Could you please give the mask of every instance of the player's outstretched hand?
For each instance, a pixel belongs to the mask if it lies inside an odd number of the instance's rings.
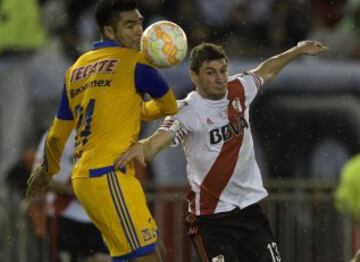
[[[42,198],[45,194],[51,181],[51,176],[47,174],[43,166],[41,164],[40,166],[33,170],[28,180],[27,181],[27,187],[26,196],[31,199]]]
[[[318,41],[305,40],[307,41],[304,41],[298,42],[297,47],[301,52],[302,54],[309,55],[316,55],[325,51],[329,50],[329,48],[320,42]]]
[[[133,144],[131,147],[122,154],[115,160],[114,165],[115,169],[124,167],[126,163],[134,159],[136,159],[144,166],[146,166],[146,163],[144,153],[144,149],[143,144],[138,142],[138,143]]]

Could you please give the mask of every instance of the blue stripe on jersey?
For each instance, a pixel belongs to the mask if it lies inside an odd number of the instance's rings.
[[[153,98],[159,98],[166,94],[169,89],[169,87],[165,80],[163,78],[156,69],[148,65],[144,64],[137,63],[135,67],[135,86],[138,91],[142,93],[147,93]]]
[[[117,180],[116,174],[112,172],[111,172],[106,175],[107,180],[114,206],[118,215],[119,219],[119,221],[122,227],[128,243],[133,251],[141,247],[136,236],[136,232],[132,226],[132,222],[131,219],[126,211],[127,210],[126,203],[121,201],[122,199],[119,198],[119,189],[121,192],[121,189],[117,188],[117,183],[113,180]]]
[[[123,256],[117,257],[112,257],[112,262],[124,262],[130,260],[132,260],[138,257],[143,256],[155,250],[157,244],[155,243],[145,246],[134,251],[129,254]]]
[[[66,89],[65,84],[64,86],[60,102],[57,113],[57,118],[63,120],[73,120],[73,116],[70,110],[69,105],[68,98],[66,94]]]
[[[110,41],[106,41],[94,42],[92,45],[92,49],[94,50],[107,47],[115,47],[119,46],[117,42],[109,40]]]
[[[106,167],[98,168],[94,169],[90,169],[89,172],[89,177],[98,177],[106,174],[112,171],[115,171],[114,166],[108,166]],[[126,172],[126,168],[124,167],[120,167],[118,170],[125,174]]]
[[[136,247],[132,249],[135,250],[141,247],[140,242],[137,236],[134,224],[132,220],[122,192],[117,176],[115,172],[111,172],[108,176],[112,180],[113,186],[114,191],[111,193],[114,193],[117,200],[117,203],[121,209],[123,213],[125,218],[125,222],[127,225],[131,235],[130,236],[134,242],[135,246]]]

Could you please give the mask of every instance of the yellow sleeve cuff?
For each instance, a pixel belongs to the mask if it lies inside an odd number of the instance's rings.
[[[145,102],[142,103],[141,116],[141,120],[146,121],[150,121],[158,119],[167,115],[171,115],[176,114],[178,110],[176,102],[176,99],[171,89],[169,89],[167,93],[163,96],[162,97]]]
[[[51,175],[57,174],[60,169],[60,161],[63,150],[67,140],[74,126],[74,120],[61,120],[56,117],[49,131],[46,139],[44,151],[44,160],[43,164],[47,173]]]

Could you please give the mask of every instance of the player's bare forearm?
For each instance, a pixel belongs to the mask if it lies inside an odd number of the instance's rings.
[[[290,62],[301,55],[300,50],[296,47],[295,47],[288,50],[287,51],[277,55],[270,58],[261,63],[258,67],[250,71],[253,73],[263,78],[263,79],[265,83],[271,80]]]
[[[126,165],[126,163],[136,158],[141,164],[145,166],[147,161],[149,161],[158,153],[162,150],[170,145],[173,137],[171,133],[167,131],[158,130],[157,132],[150,137],[142,140],[134,144],[127,150],[116,159],[114,163],[114,168],[120,168]]]
[[[277,76],[280,71],[289,63],[299,57],[303,55],[316,55],[329,49],[321,43],[317,41],[311,41],[307,40],[298,43],[297,46],[290,49],[284,52],[272,57],[268,59],[262,63],[256,68],[250,71],[253,73],[263,78],[264,82],[268,82]]]
[[[164,149],[170,146],[171,142],[172,142],[173,136],[169,131],[158,130],[150,137],[141,141],[139,141],[139,143],[143,143],[144,149],[144,156],[146,161],[150,161],[153,157]]]

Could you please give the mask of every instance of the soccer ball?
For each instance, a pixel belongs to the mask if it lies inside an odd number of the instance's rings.
[[[188,46],[187,43],[187,39],[186,35],[183,30],[180,26],[172,22],[168,21],[159,21],[149,26],[144,32],[141,39],[141,50],[144,54],[149,63],[156,67],[161,68],[165,68],[173,66],[180,63],[184,59],[186,55]]]

